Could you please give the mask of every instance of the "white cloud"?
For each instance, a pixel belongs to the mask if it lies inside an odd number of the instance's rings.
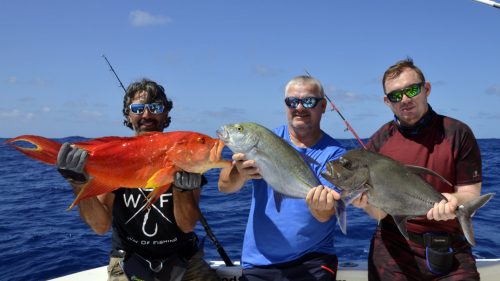
[[[490,87],[485,91],[489,94],[493,95],[500,96],[500,85],[494,85]]]
[[[264,77],[275,77],[281,73],[283,72],[278,69],[273,69],[264,65],[256,65],[254,68],[254,72],[258,75]]]
[[[104,115],[101,112],[97,111],[82,110],[81,113],[83,116],[88,117],[100,117]]]
[[[37,79],[34,79],[33,83],[39,88],[42,88],[46,86],[47,85],[47,81],[43,79],[39,78],[35,78]]]
[[[35,115],[34,114],[29,112],[25,113],[21,113],[21,111],[17,109],[13,109],[9,111],[4,111],[0,112],[0,118],[4,118],[20,120],[28,120],[34,118]]]
[[[7,78],[7,83],[10,84],[16,84],[17,81],[17,77],[15,76],[11,76]]]
[[[135,10],[135,11],[130,12],[129,17],[130,23],[131,21],[132,26],[139,27],[151,25],[160,25],[168,23],[172,21],[172,19],[168,17],[162,16],[154,16],[150,14],[147,12],[139,10]]]
[[[48,107],[44,107],[40,110],[43,110],[41,111],[47,113],[51,111],[52,110]]]

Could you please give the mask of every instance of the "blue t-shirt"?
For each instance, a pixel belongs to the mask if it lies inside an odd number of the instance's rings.
[[[337,219],[334,215],[328,222],[322,223],[312,216],[305,200],[285,197],[281,203],[281,211],[277,212],[272,188],[263,180],[253,180],[253,193],[250,211],[244,238],[241,261],[244,268],[263,265],[277,264],[294,260],[308,253],[317,252],[329,254],[335,254],[333,235]],[[285,140],[300,153],[313,159],[317,162],[307,163],[323,185],[331,187],[335,187],[320,175],[327,162],[336,159],[346,152],[339,142],[323,132],[323,136],[313,147],[303,148],[294,146],[290,139],[287,126],[284,125],[273,130],[274,133]]]

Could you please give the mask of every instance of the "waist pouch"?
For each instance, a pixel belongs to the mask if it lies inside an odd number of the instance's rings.
[[[423,236],[424,243],[426,256],[426,261],[428,269],[435,275],[442,275],[448,273],[452,270],[455,252],[453,250],[451,246],[451,240],[449,235],[445,234],[425,233]]]
[[[124,259],[120,263],[124,272],[130,281],[152,281],[156,279],[172,281],[180,281],[185,273],[188,264],[187,260],[180,258],[176,253],[166,259],[158,260],[148,260],[137,254],[133,253],[131,254],[126,254]]]
[[[115,252],[118,257],[122,258],[120,265],[130,281],[152,281],[156,279],[170,281],[180,281],[187,269],[189,259],[199,250],[199,242],[198,238],[195,234],[180,249],[166,258],[158,259],[147,259],[136,253],[132,252],[127,252],[118,248]]]

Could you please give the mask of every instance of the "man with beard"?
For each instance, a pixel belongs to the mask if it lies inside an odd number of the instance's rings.
[[[218,280],[217,276],[203,259],[203,252],[198,247],[198,238],[193,231],[200,214],[199,203],[201,187],[207,180],[199,174],[178,172],[175,177],[174,187],[165,192],[149,209],[142,209],[150,189],[120,188],[112,192],[83,200],[78,205],[80,216],[97,234],[103,235],[112,227],[112,246],[110,261],[108,268],[108,280],[118,281],[136,278],[144,280]],[[123,103],[124,125],[133,130],[136,136],[150,132],[161,132],[169,126],[171,119],[169,112],[174,104],[167,98],[163,87],[152,80],[143,79],[128,86]],[[60,172],[72,186],[74,193],[78,194],[83,185],[89,179],[84,168],[88,153],[65,142],[59,152],[57,166]]]
[[[470,246],[465,240],[461,229],[454,212],[459,205],[478,197],[481,192],[482,173],[481,168],[481,156],[477,142],[470,128],[465,124],[449,117],[437,114],[428,103],[428,97],[431,92],[431,85],[425,78],[421,70],[408,58],[388,68],[383,76],[384,102],[394,113],[394,119],[383,126],[372,136],[368,144],[369,149],[390,157],[402,163],[424,167],[436,172],[448,180],[454,186],[450,186],[436,177],[427,175],[423,178],[447,199],[435,204],[425,216],[413,218],[406,222],[409,240],[405,239],[398,229],[392,217],[368,203],[368,198],[366,193],[352,203],[356,206],[362,208],[374,218],[380,221],[371,241],[368,272],[370,280],[480,280]]]
[[[336,280],[336,275],[338,262],[333,241],[336,222],[334,204],[341,196],[332,189],[332,185],[320,175],[326,163],[340,157],[345,151],[340,144],[320,128],[320,122],[326,107],[324,91],[320,81],[310,76],[298,76],[288,82],[285,88],[285,96],[284,100],[288,123],[272,131],[287,142],[302,155],[321,183],[307,194],[306,200],[294,198],[284,198],[281,204],[281,210],[277,211],[272,187],[262,178],[254,160],[247,160],[244,153],[236,153],[232,156],[233,166],[222,170],[219,179],[219,189],[223,192],[235,192],[241,189],[247,180],[252,180],[254,185],[251,207],[244,238],[241,258],[244,280],[285,280],[289,281],[310,280]]]

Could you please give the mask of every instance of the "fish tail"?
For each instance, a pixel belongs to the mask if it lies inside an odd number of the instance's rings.
[[[58,153],[61,146],[61,143],[40,136],[30,135],[23,135],[8,140],[5,142],[10,144],[17,150],[21,152],[29,157],[40,161],[48,164],[55,165],[57,158]],[[14,144],[14,142],[26,142],[30,144],[36,147],[25,147]]]
[[[338,222],[340,228],[343,234],[346,235],[347,233],[347,229],[346,222],[347,220],[346,215],[347,211],[346,210],[346,206],[345,202],[341,199],[341,200],[336,201],[335,209]]]
[[[481,196],[470,201],[458,207],[456,212],[458,220],[460,224],[463,231],[465,237],[469,243],[473,246],[477,245],[474,238],[474,234],[472,226],[472,217],[478,209],[485,205],[496,193],[490,193]]]

